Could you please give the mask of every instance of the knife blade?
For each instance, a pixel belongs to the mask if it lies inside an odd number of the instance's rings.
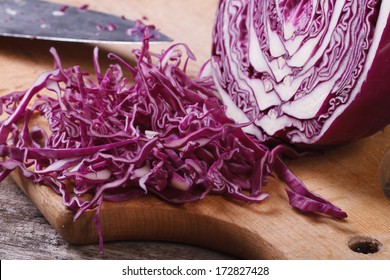
[[[0,0],[0,35],[4,36],[47,40],[92,43],[132,43],[142,41],[143,37],[142,27],[139,28],[140,21],[135,21],[116,16],[87,9],[55,3],[38,0]],[[167,42],[172,41],[172,39],[156,30],[152,29],[150,42]]]

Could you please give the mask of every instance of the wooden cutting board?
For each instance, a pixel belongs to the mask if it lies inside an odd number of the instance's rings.
[[[260,259],[390,259],[390,202],[385,198],[378,180],[379,166],[390,145],[390,127],[384,131],[353,144],[326,152],[324,155],[288,161],[288,166],[306,185],[309,189],[325,197],[348,213],[349,217],[344,220],[337,220],[323,216],[297,212],[288,205],[284,184],[275,177],[264,189],[272,195],[260,204],[250,204],[230,200],[220,196],[211,196],[200,202],[177,206],[166,203],[152,196],[148,196],[122,203],[105,203],[102,208],[101,216],[104,240],[166,240],[200,245],[231,253],[241,258]],[[89,8],[137,19],[145,16],[163,32],[179,42],[186,42],[199,58],[189,67],[192,74],[209,58],[211,39],[211,27],[218,0],[199,1],[195,0],[120,0],[114,2],[105,0],[92,2]],[[52,59],[48,52],[49,46],[56,46],[66,66],[80,64],[84,70],[92,70],[92,46],[84,45],[0,38],[0,63],[2,70],[0,77],[0,95],[16,89],[26,89],[40,73],[52,67]],[[46,187],[33,185],[22,178],[15,172],[12,176],[56,230],[68,241],[75,244],[95,243],[99,239],[92,219],[93,211],[88,212],[73,223],[73,213],[63,206],[60,198]],[[351,250],[351,245],[367,243],[377,247],[379,241],[379,251],[371,254],[358,253]],[[108,46],[109,50],[126,55],[131,52],[128,47]],[[65,3],[77,5],[85,4],[85,1],[72,0]],[[167,44],[153,45],[154,50],[166,48]]]

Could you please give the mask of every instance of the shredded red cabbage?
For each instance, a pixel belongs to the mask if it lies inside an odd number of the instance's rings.
[[[112,31],[116,30],[116,26],[113,24],[107,24],[106,26],[98,25],[96,25],[96,29],[100,31]]]
[[[90,7],[89,6],[88,4],[83,4],[79,6],[79,9],[82,10],[86,10]]]
[[[337,218],[346,218],[346,213],[322,198],[310,192],[288,169],[281,160],[280,155],[295,153],[289,148],[280,145],[271,150],[254,137],[243,132],[242,127],[247,124],[237,124],[225,115],[225,108],[215,94],[213,80],[204,67],[197,77],[192,79],[186,75],[186,67],[189,60],[196,57],[185,44],[175,44],[161,54],[149,52],[149,42],[146,36],[140,49],[133,51],[136,61],[135,67],[113,53],[108,55],[113,62],[106,71],[102,71],[98,61],[98,48],[93,55],[95,75],[91,76],[76,66],[68,68],[63,67],[59,56],[55,49],[50,49],[56,63],[54,69],[41,74],[28,90],[21,92],[14,92],[0,98],[2,116],[9,115],[0,126],[0,156],[4,158],[0,165],[0,180],[4,179],[11,171],[18,167],[24,176],[37,183],[49,186],[62,197],[63,204],[75,211],[74,220],[88,209],[97,209],[95,220],[102,245],[99,217],[100,208],[103,201],[119,202],[152,193],[169,202],[182,203],[201,200],[208,194],[221,194],[244,201],[257,202],[264,200],[268,195],[262,188],[274,171],[288,184],[288,197],[291,205],[303,211],[324,213]],[[47,121],[48,129],[29,125],[38,114]]]
[[[68,5],[64,5],[57,10],[63,12],[64,12],[70,7]]]
[[[135,26],[127,29],[126,31],[127,35],[132,37],[137,36],[135,37],[143,38],[144,34],[146,30],[154,30],[156,29],[155,25],[147,24],[142,21],[142,20],[136,20],[135,22]],[[150,34],[149,37],[150,39],[155,38],[159,38],[159,33],[154,33],[156,34]],[[148,20],[147,19],[147,17],[143,17],[143,20]]]

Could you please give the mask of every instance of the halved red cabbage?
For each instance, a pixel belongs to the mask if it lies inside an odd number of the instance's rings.
[[[291,143],[300,146],[320,147],[344,144],[370,135],[384,128],[390,121],[390,25],[389,21],[390,1],[367,0],[221,0],[216,18],[213,39],[212,61],[214,78],[223,101],[228,106],[227,115],[239,122],[253,121],[254,125],[244,129],[264,142],[275,140]]]

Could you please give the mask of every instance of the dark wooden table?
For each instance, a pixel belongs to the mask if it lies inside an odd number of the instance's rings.
[[[79,260],[88,259],[139,259],[211,259],[233,259],[234,257],[205,248],[201,248],[184,244],[163,242],[141,241],[111,242],[104,243],[104,254],[100,255],[99,249],[97,244],[82,246],[74,246],[67,243],[51,226],[10,177],[5,180],[0,183],[0,259],[18,259],[75,259]]]

